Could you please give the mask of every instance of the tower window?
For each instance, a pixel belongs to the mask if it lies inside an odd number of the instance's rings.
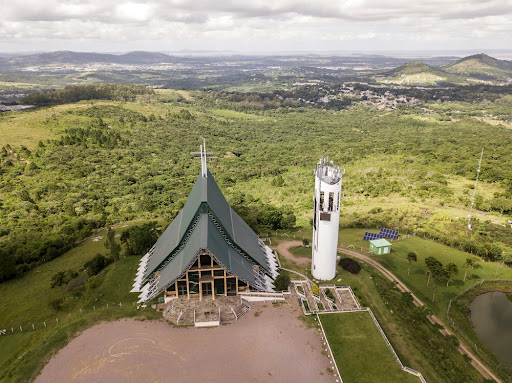
[[[334,200],[334,194],[333,192],[329,192],[329,200],[328,211],[333,211],[333,206],[334,206],[333,202]]]
[[[320,192],[320,210],[323,211],[324,209],[324,192]]]

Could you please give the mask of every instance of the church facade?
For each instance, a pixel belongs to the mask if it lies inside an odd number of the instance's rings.
[[[163,292],[166,300],[176,297],[196,298],[237,295],[242,292],[257,291],[272,292],[274,287],[273,282],[278,274],[278,265],[273,251],[260,240],[256,234],[238,214],[230,207],[211,174],[206,168],[206,158],[201,147],[202,171],[195,183],[184,207],[159,238],[152,248],[141,258],[132,292],[139,292],[139,302],[147,302]]]

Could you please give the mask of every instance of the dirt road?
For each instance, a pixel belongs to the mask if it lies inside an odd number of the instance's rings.
[[[306,258],[298,257],[295,256],[288,250],[292,247],[302,246],[303,245],[302,241],[285,241],[287,242],[282,242],[277,245],[278,246],[273,247],[273,249],[277,250],[281,256],[298,264],[306,264],[311,263],[311,259],[310,258]]]
[[[348,249],[338,248],[338,251],[344,254],[352,256],[361,260],[379,270],[385,277],[394,282],[396,282],[397,287],[403,292],[408,292],[412,295],[414,304],[417,306],[422,306],[425,304],[411,292],[405,284],[398,279],[395,275],[369,256]],[[503,382],[471,351],[458,336],[460,344],[459,353],[468,355],[471,359],[472,364],[486,379],[490,378],[499,383]],[[433,315],[428,317],[431,323],[436,323],[444,327],[439,331],[444,335],[456,335],[447,327],[444,324],[437,316]]]

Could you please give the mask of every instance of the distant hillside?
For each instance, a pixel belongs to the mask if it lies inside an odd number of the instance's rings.
[[[420,62],[412,61],[390,71],[383,73],[380,80],[387,83],[413,84],[420,85],[434,85],[440,83],[447,82],[455,84],[462,84],[466,83],[465,79],[455,74],[448,73],[440,69],[432,67],[426,64]]]
[[[489,56],[485,54],[478,54],[466,57],[442,67],[446,72],[468,76],[485,80],[504,80],[512,78],[512,62],[504,60],[500,60]]]
[[[53,66],[65,64],[71,64],[80,65],[92,63],[102,63],[123,64],[127,65],[132,64],[144,64],[169,63],[189,61],[185,58],[169,56],[165,54],[161,53],[139,51],[118,55],[97,53],[85,52],[58,51],[53,52],[14,57],[9,59],[5,59],[3,63],[12,67],[43,66]]]

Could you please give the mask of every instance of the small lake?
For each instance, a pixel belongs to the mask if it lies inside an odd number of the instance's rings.
[[[495,355],[504,365],[512,365],[512,301],[505,293],[499,292],[490,292],[478,296],[471,302],[471,318],[476,332],[479,338]]]

